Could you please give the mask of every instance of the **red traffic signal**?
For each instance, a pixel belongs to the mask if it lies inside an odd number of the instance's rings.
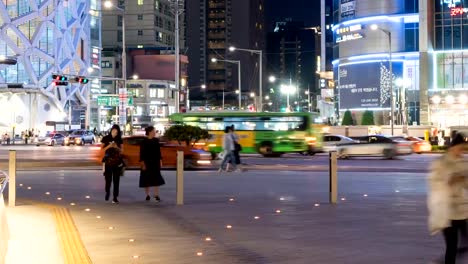
[[[87,84],[89,81],[90,80],[84,77],[75,77],[75,81],[81,84]]]

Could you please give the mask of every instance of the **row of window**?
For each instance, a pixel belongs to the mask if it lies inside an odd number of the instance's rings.
[[[162,43],[163,43],[170,46],[174,45],[175,41],[174,37],[173,35],[157,31],[155,33],[155,41]],[[123,34],[121,30],[118,30],[117,33],[117,42],[122,42],[123,38]],[[140,36],[144,36],[144,31],[142,30],[137,30],[137,35]]]

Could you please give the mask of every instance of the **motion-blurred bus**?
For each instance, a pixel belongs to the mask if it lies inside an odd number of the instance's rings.
[[[321,151],[322,145],[322,136],[321,125],[318,121],[318,113],[293,112],[289,113],[272,113],[268,112],[264,113],[254,112],[198,112],[196,113],[185,113],[173,114],[169,118],[171,124],[183,124],[195,126],[208,130],[212,137],[208,141],[197,143],[203,145],[204,149],[213,153],[218,153],[222,151],[223,138],[225,127],[234,125],[236,132],[240,139],[239,143],[242,147],[241,153],[259,153],[266,157],[272,157],[279,156],[285,153],[303,153],[314,154]]]

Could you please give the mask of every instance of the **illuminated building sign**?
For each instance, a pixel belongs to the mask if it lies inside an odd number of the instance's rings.
[[[339,28],[336,32],[336,34],[344,34],[353,32],[362,30],[363,28],[361,24],[355,24],[357,25],[353,25],[346,27]]]
[[[364,35],[360,33],[351,33],[353,34],[342,35],[337,37],[336,39],[336,43],[345,42],[347,41],[360,39],[364,37]]]
[[[447,4],[450,7],[456,7],[456,5],[461,3],[461,0],[443,0],[443,3]]]
[[[450,9],[450,15],[452,16],[456,16],[464,14],[464,13],[468,13],[468,8],[467,8],[454,7]]]

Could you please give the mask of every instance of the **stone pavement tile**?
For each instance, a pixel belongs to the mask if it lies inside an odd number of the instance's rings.
[[[64,263],[63,258],[56,231],[55,222],[49,209],[39,207],[30,205],[19,205],[15,207],[7,209],[7,216],[10,232],[10,237],[8,253],[6,261],[7,264],[29,264],[36,263],[59,264]]]

